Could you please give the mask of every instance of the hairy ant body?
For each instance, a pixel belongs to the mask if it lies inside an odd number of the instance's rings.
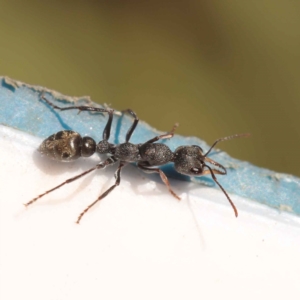
[[[107,112],[109,116],[108,121],[103,132],[103,140],[97,144],[91,137],[82,137],[76,132],[68,130],[61,131],[52,135],[43,141],[39,149],[40,152],[53,159],[60,161],[72,161],[77,159],[82,156],[86,157],[90,156],[96,152],[100,154],[108,154],[109,157],[92,168],[78,175],[68,179],[59,185],[47,191],[28,202],[24,206],[28,206],[40,198],[68,183],[72,182],[97,169],[104,169],[105,167],[119,162],[119,165],[115,173],[115,183],[103,193],[78,216],[76,223],[79,223],[84,214],[99,201],[104,198],[115,188],[120,184],[121,178],[120,174],[123,167],[129,163],[136,163],[138,168],[147,173],[158,173],[171,194],[180,201],[180,197],[172,190],[168,179],[164,172],[158,167],[169,163],[174,163],[175,170],[179,173],[190,176],[201,176],[210,174],[215,182],[220,188],[227,198],[233,209],[236,217],[238,216],[237,210],[229,196],[225,190],[218,181],[215,174],[226,175],[227,173],[225,167],[213,160],[207,157],[216,144],[222,141],[244,136],[248,136],[248,134],[238,134],[222,138],[215,141],[208,151],[204,155],[202,148],[196,145],[188,146],[180,146],[173,153],[167,145],[159,143],[154,143],[160,140],[172,138],[178,125],[174,125],[171,131],[153,138],[144,143],[136,144],[129,143],[129,141],[139,121],[135,113],[130,109],[124,110],[123,113],[128,112],[134,119],[134,120],[126,135],[125,143],[118,144],[116,145],[108,142],[113,116],[113,110],[85,106],[59,107],[53,104],[42,95],[41,98],[53,108],[60,110],[78,109],[79,112],[84,111]],[[219,171],[206,164],[209,163],[219,168]]]

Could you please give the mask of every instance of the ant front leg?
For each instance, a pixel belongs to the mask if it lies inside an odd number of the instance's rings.
[[[98,202],[107,196],[112,190],[118,186],[119,186],[121,178],[120,176],[121,172],[121,170],[126,164],[126,162],[120,162],[119,166],[115,174],[115,176],[116,180],[114,185],[113,185],[107,190],[102,194],[92,203],[79,215],[77,220],[76,223],[79,224],[81,219],[86,212]]]
[[[139,162],[137,165],[138,167],[146,173],[158,173],[160,176],[163,182],[167,187],[169,191],[176,199],[181,200],[181,199],[172,189],[168,179],[164,172],[162,170],[158,168],[154,168],[147,165],[147,162]]]

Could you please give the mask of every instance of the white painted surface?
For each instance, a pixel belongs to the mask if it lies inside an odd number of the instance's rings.
[[[48,195],[26,209],[21,205],[37,195],[92,166],[97,162],[97,158],[82,160],[73,164],[62,164],[42,159],[35,150],[40,140],[0,125],[0,300],[13,299],[166,299],[300,299],[299,273],[300,269],[300,218],[230,195],[239,210],[239,217],[235,218],[231,208],[222,192],[215,189],[185,182],[171,181],[173,188],[183,199],[179,202],[170,195],[162,183],[152,181],[133,166],[127,166],[122,174],[121,185],[83,218],[80,225],[75,224],[78,214],[102,192],[112,184],[115,167],[93,173]]]

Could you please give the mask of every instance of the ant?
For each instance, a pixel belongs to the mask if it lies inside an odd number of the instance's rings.
[[[238,212],[234,204],[225,190],[218,181],[215,174],[226,175],[227,173],[225,167],[213,160],[207,157],[217,143],[238,137],[249,136],[249,134],[237,134],[216,140],[207,152],[203,155],[203,149],[199,146],[195,145],[189,146],[180,146],[173,153],[167,145],[160,143],[154,143],[160,140],[172,138],[178,125],[177,122],[169,132],[155,137],[144,143],[136,144],[129,143],[129,141],[139,121],[137,116],[130,108],[121,112],[125,113],[129,113],[134,119],[133,123],[126,134],[125,142],[117,145],[108,142],[113,116],[113,110],[86,106],[75,106],[62,108],[55,105],[45,98],[42,93],[41,98],[54,109],[62,110],[77,109],[80,111],[108,112],[109,117],[103,132],[103,140],[97,144],[91,137],[86,137],[82,138],[77,132],[66,130],[58,132],[45,139],[39,147],[39,151],[51,158],[60,161],[72,161],[77,159],[81,156],[86,157],[90,156],[96,152],[100,154],[108,154],[110,155],[106,160],[102,161],[92,168],[78,175],[68,179],[59,185],[41,194],[24,205],[27,207],[45,195],[69,183],[74,181],[95,170],[99,169],[103,169],[108,166],[120,162],[115,174],[115,183],[102,194],[82,212],[78,217],[76,223],[79,223],[84,214],[99,201],[104,198],[114,189],[120,184],[122,168],[129,163],[136,163],[138,168],[147,173],[158,173],[171,194],[180,201],[180,198],[172,189],[166,175],[158,166],[173,162],[176,172],[190,176],[200,176],[209,174],[225,195],[233,209],[236,217],[238,216]],[[221,169],[221,171],[210,167],[207,162]]]

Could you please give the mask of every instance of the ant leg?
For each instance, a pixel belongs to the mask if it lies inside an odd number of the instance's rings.
[[[114,185],[113,185],[107,190],[102,194],[92,203],[79,215],[77,220],[76,223],[79,224],[81,219],[86,212],[98,202],[102,199],[106,197],[115,187],[119,186],[121,178],[120,176],[121,170],[126,164],[126,162],[123,162],[121,161],[117,170],[115,173],[115,176],[116,180]]]
[[[139,168],[145,172],[146,173],[158,173],[160,176],[163,182],[167,187],[169,191],[176,199],[181,200],[181,199],[172,189],[168,179],[164,172],[161,169],[157,168],[153,168],[148,166],[143,162],[141,162],[137,164],[138,168]]]
[[[134,121],[132,125],[129,129],[126,135],[126,142],[129,142],[130,139],[132,134],[134,131],[139,121],[139,119],[136,114],[135,112],[130,109],[125,109],[127,110],[123,110],[122,113],[126,113],[126,112],[130,114],[131,114],[131,115],[134,119]]]
[[[126,113],[126,112],[130,114],[134,117],[134,121],[132,125],[129,129],[126,135],[126,142],[129,142],[130,139],[139,121],[139,120],[135,112],[130,109],[125,109],[127,110],[123,110],[122,113]],[[176,123],[173,127],[170,132],[167,133],[156,137],[150,140],[143,144],[152,143],[162,139],[168,139],[173,137],[174,133],[174,132],[178,126],[178,123]]]
[[[77,109],[80,111],[78,112],[85,111],[89,111],[102,112],[113,113],[113,110],[111,109],[101,108],[89,106],[76,106],[60,107],[56,105],[51,102],[42,94],[41,97],[41,99],[47,103],[50,106],[55,109],[62,110],[60,111],[68,110]]]
[[[108,140],[110,136],[110,132],[113,118],[113,110],[109,110],[108,112],[109,116],[108,120],[103,132],[103,140]]]
[[[58,106],[49,101],[44,95],[44,93],[42,93],[41,98],[44,101],[50,106],[55,109],[62,110],[60,111],[76,109],[79,110],[79,114],[82,111],[87,111],[98,112],[102,113],[106,112],[109,114],[109,118],[107,123],[104,129],[103,134],[103,138],[104,140],[108,140],[110,136],[111,124],[112,124],[113,114],[114,110],[110,109],[101,108],[89,106],[78,106],[60,107]]]
[[[26,207],[37,201],[39,199],[57,189],[61,187],[66,184],[70,183],[80,178],[97,169],[103,169],[107,166],[109,165],[117,162],[117,160],[112,157],[111,157],[102,162],[101,162],[94,167],[80,174],[68,179],[59,185],[47,191],[28,202],[24,204],[25,206]]]
[[[171,131],[159,136],[157,136],[149,140],[143,144],[144,146],[144,144],[153,143],[159,140],[165,139],[169,139],[173,137],[174,135],[174,133],[179,124],[177,123],[175,123],[171,130]]]
[[[216,145],[217,143],[228,140],[241,137],[247,137],[251,135],[248,133],[244,133],[246,134],[237,134],[230,136],[225,137],[223,138],[217,139],[206,153],[204,156],[207,156]]]
[[[218,170],[213,169],[207,165],[205,163],[204,166],[208,168],[208,170],[204,170],[202,174],[200,175],[205,175],[210,174],[215,182],[220,188],[223,192],[227,198],[234,211],[236,217],[238,217],[238,213],[237,209],[234,204],[225,190],[218,181],[215,175],[216,174],[225,175],[224,173]]]

